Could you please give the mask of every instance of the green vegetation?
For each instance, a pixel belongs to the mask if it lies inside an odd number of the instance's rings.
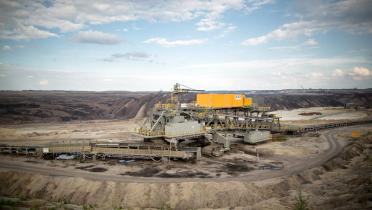
[[[167,205],[166,205],[161,208],[159,209],[162,210],[172,210],[172,208]]]
[[[366,156],[364,160],[369,162],[372,163],[372,155],[367,155],[369,156]]]
[[[4,199],[0,198],[0,207],[7,206],[14,206],[18,204],[18,201],[14,201],[10,199]]]
[[[301,189],[299,189],[297,194],[296,201],[295,205],[293,210],[309,210],[308,204],[302,193]]]
[[[370,132],[369,130],[365,135],[366,136],[371,136],[372,134],[371,130]]]
[[[83,207],[84,210],[93,210],[94,208],[94,206],[90,204],[84,204]]]
[[[278,135],[273,135],[272,140],[273,141],[279,141],[280,142],[288,140],[288,137],[285,135],[280,134]]]

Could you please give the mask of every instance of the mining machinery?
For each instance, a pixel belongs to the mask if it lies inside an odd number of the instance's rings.
[[[171,145],[176,150],[181,149],[186,146],[201,146],[204,154],[209,154],[215,156],[219,156],[230,149],[230,141],[228,137],[240,138],[247,143],[257,143],[271,139],[271,133],[280,130],[279,118],[267,113],[271,108],[260,106],[254,104],[252,98],[247,97],[243,94],[237,94],[211,93],[201,90],[195,89],[176,83],[173,88],[170,99],[165,103],[157,103],[138,131],[143,137],[145,141],[150,141],[159,142],[158,140],[166,142]],[[193,103],[183,103],[182,96],[189,93],[196,93],[196,101]]]

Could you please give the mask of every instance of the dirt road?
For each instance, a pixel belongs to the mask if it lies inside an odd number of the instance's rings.
[[[84,171],[61,168],[56,167],[42,166],[30,163],[20,161],[0,160],[0,170],[18,171],[23,172],[45,175],[52,176],[77,177],[83,178],[91,180],[102,181],[131,182],[145,183],[158,182],[164,183],[183,182],[199,182],[212,181],[216,182],[233,181],[237,181],[241,180],[246,181],[254,181],[292,175],[313,167],[319,166],[336,156],[341,152],[345,144],[340,143],[336,136],[336,134],[350,132],[355,129],[365,127],[371,125],[357,125],[359,126],[346,127],[323,131],[321,138],[325,138],[329,145],[328,149],[324,152],[314,157],[300,159],[289,164],[282,170],[275,171],[271,170],[257,170],[250,173],[246,176],[237,177],[219,178],[165,178],[143,177],[124,177],[119,175],[107,174],[100,174]]]

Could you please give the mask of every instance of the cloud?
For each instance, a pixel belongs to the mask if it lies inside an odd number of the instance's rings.
[[[115,80],[111,78],[110,78],[105,78],[101,81],[104,82],[111,82]]]
[[[345,71],[344,71],[340,69],[337,69],[333,71],[332,74],[333,77],[342,77],[346,75]]]
[[[23,67],[4,64],[0,66],[0,74],[8,75],[5,79],[0,77],[0,88],[8,90],[26,90],[39,89],[62,90],[131,90],[135,91],[142,90],[166,90],[172,85],[173,81],[178,81],[192,87],[213,90],[239,90],[270,89],[307,88],[371,88],[372,77],[362,80],[355,80],[349,75],[342,77],[332,77],[332,73],[331,69],[336,69],[343,59],[349,62],[354,62],[358,59],[343,58],[335,59],[330,58],[331,62],[327,61],[329,65],[334,64],[328,68],[324,68],[317,66],[310,66],[307,64],[315,60],[318,64],[326,62],[314,59],[307,61],[303,61],[305,69],[298,65],[287,66],[283,65],[289,60],[279,61],[264,60],[248,65],[241,65],[248,68],[238,69],[232,65],[227,65],[220,67],[221,62],[213,66],[198,68],[175,68],[168,66],[173,70],[161,75],[158,71],[151,71],[131,70],[130,76],[127,71],[117,71],[113,72],[105,71],[98,71],[94,74],[76,69],[73,71],[39,70],[26,69]],[[43,79],[35,80],[38,78],[53,78],[53,82],[48,82],[48,86],[41,86],[38,82]],[[371,62],[368,59],[369,65],[351,65],[354,66],[361,66],[370,69]],[[27,78],[31,71],[34,79]],[[168,68],[167,66],[160,66],[161,69]],[[346,72],[353,72],[352,68]],[[270,65],[261,65],[270,62]],[[274,66],[271,68],[266,68],[270,66]]]
[[[326,79],[327,77],[324,73],[318,72],[312,72],[312,73],[305,75],[307,77],[312,79],[316,79],[320,80],[322,79]]]
[[[101,44],[108,45],[112,45],[120,43],[121,41],[116,35],[97,31],[87,30],[89,31],[80,31],[75,38],[76,40],[77,41],[83,43]]]
[[[309,67],[320,67],[324,68],[325,67],[345,65],[348,64],[348,65],[358,63],[370,63],[370,61],[365,59],[355,58],[339,57],[334,58],[296,58],[274,59],[265,59],[244,61],[230,62],[219,62],[215,63],[199,64],[188,66],[185,68],[196,69],[231,69],[229,70],[238,69],[256,70],[269,69],[279,69],[284,70],[288,68],[303,68],[304,66]]]
[[[353,72],[355,75],[362,76],[372,76],[372,71],[365,67],[354,67]]]
[[[162,46],[168,47],[179,46],[200,45],[203,44],[207,41],[203,39],[198,39],[180,40],[168,41],[167,39],[163,38],[151,38],[149,39],[144,41],[144,43],[153,43],[158,44]]]
[[[24,45],[13,45],[15,46],[4,45],[1,49],[5,51],[11,51],[9,50],[24,48]]]
[[[11,47],[8,45],[4,45],[2,48],[2,50],[7,51],[7,50],[11,50]]]
[[[103,61],[110,62],[117,61],[123,59],[135,61],[144,61],[153,62],[154,56],[150,54],[148,54],[144,52],[130,52],[126,53],[119,53],[113,54],[108,58],[103,59]]]
[[[354,67],[353,69],[346,71],[348,70],[345,70],[337,69],[332,72],[332,76],[335,77],[350,77],[354,80],[367,80],[372,79],[372,70],[366,67]]]
[[[348,74],[351,75],[354,80],[364,80],[371,79],[372,75],[372,70],[369,69],[365,67],[354,67],[351,73]]]
[[[273,2],[272,0],[225,0],[217,1],[199,0],[177,1],[156,0],[152,1],[114,0],[101,0],[93,2],[82,0],[29,1],[30,0],[21,0],[17,1],[9,0],[0,0],[0,18],[1,22],[0,35],[0,39],[14,39],[18,40],[25,39],[42,39],[52,37],[58,37],[58,34],[63,33],[77,31],[86,28],[90,25],[105,24],[115,22],[125,22],[141,20],[153,22],[158,21],[178,22],[199,19],[197,25],[197,29],[204,31],[213,30],[229,25],[222,22],[223,14],[232,10],[243,11],[247,14],[262,7],[263,6]]]
[[[250,0],[248,6],[247,4],[245,8],[247,12],[253,12],[253,11],[258,9],[268,4],[272,4],[276,1],[272,0]]]
[[[314,39],[311,38],[298,45],[284,46],[279,46],[271,47],[268,49],[273,50],[293,50],[297,51],[302,50],[306,48],[315,48],[318,44],[318,42]]]
[[[298,16],[303,19],[313,20],[318,23],[322,23],[328,28],[340,29],[346,31],[354,33],[358,33],[363,32],[372,33],[372,2],[369,0],[341,0],[337,1],[319,0],[312,1],[297,1],[296,7],[294,9],[298,12]]]
[[[298,22],[291,23],[289,24],[285,24],[271,32],[265,35],[253,38],[251,38],[247,39],[242,42],[242,45],[251,46],[253,46],[267,43],[268,42],[274,40],[282,40],[296,37],[301,35],[306,36],[310,36],[314,34],[316,32],[323,30],[323,27],[314,22],[308,21],[300,21]]]
[[[238,28],[234,25],[230,24],[229,25],[225,27],[225,29],[221,32],[223,33],[221,33],[214,38],[223,38],[228,34],[236,30]]]
[[[221,23],[213,19],[210,19],[206,18],[201,20],[196,24],[197,26],[197,30],[200,31],[209,31],[219,29],[225,26],[225,24],[223,23]]]
[[[39,85],[43,86],[47,86],[49,83],[49,81],[47,80],[41,80],[40,82],[39,80]]]
[[[52,37],[58,37],[58,35],[54,33],[48,31],[42,30],[33,26],[29,26],[19,25],[14,28],[9,29],[7,28],[2,24],[0,24],[0,39],[19,40],[41,39]]]
[[[315,4],[313,1],[297,1],[297,6],[296,11],[298,11],[299,20],[289,23],[284,24],[275,29],[274,30],[263,35],[246,39],[240,44],[248,46],[253,46],[267,43],[273,41],[278,41],[303,36],[308,37],[314,34],[331,30],[339,30],[354,33],[372,33],[372,1],[366,0],[347,0],[335,1],[315,0]]]
[[[203,2],[206,6],[206,11],[205,15],[196,25],[198,31],[210,31],[230,26],[230,24],[227,24],[220,21],[221,17],[226,11],[233,10],[242,10],[247,14],[256,10],[260,8],[265,5],[270,4],[274,2],[273,0],[251,0],[247,1],[239,0],[232,0],[230,1],[217,1]]]
[[[314,39],[310,39],[306,40],[303,44],[303,45],[308,46],[314,46],[318,45],[318,42]]]

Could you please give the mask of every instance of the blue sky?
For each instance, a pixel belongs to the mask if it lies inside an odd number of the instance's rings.
[[[199,89],[218,90],[242,90],[304,88],[372,88],[372,0],[354,0],[328,1],[228,0],[209,1],[199,0],[177,1],[147,0],[118,1],[42,0],[33,1],[27,0],[14,1],[0,0],[0,89],[7,90],[39,89],[44,90],[140,90],[169,90],[177,82]]]

